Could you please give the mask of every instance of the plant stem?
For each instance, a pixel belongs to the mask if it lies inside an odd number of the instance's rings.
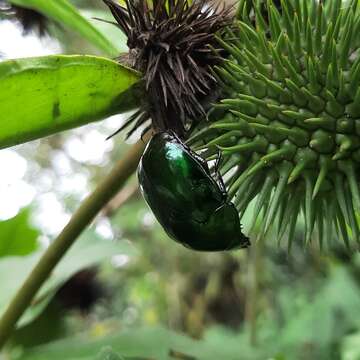
[[[257,325],[258,305],[259,301],[258,297],[259,293],[259,283],[262,270],[262,265],[263,239],[259,238],[256,242],[253,243],[250,249],[249,255],[248,274],[248,281],[246,301],[246,308],[245,313],[246,321],[249,327],[250,333],[250,344],[255,347],[257,343]]]
[[[0,320],[0,350],[9,338],[13,331],[17,322],[25,311],[30,305],[36,294],[41,287],[48,278],[55,267],[78,237],[91,222],[103,207],[122,187],[125,182],[135,171],[149,136],[145,136],[144,141],[138,141],[115,166],[111,172],[83,202],[59,235],[50,245],[14,297]]]
[[[125,187],[104,207],[102,211],[102,215],[105,217],[112,217],[120,207],[122,207],[124,204],[140,194],[139,188],[138,184],[132,184],[126,187]]]

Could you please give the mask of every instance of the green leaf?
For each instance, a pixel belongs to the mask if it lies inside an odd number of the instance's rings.
[[[89,22],[102,33],[106,33],[107,38],[116,46],[118,53],[126,53],[128,50],[127,41],[127,37],[118,27],[113,25],[113,24],[97,20],[100,19],[110,22],[114,20],[110,11],[104,11],[100,9],[88,8],[90,9],[81,9],[81,15],[88,19]]]
[[[96,358],[96,360],[124,360],[124,358],[119,356],[118,354],[113,351],[111,347],[104,347],[100,352]]]
[[[80,34],[89,41],[110,56],[117,56],[117,50],[107,38],[85,18],[81,15],[75,7],[67,0],[10,0],[11,3],[38,11],[47,17],[54,20],[59,23],[64,25]]]
[[[31,307],[27,311],[21,319],[19,326],[27,324],[40,314],[55,293],[68,279],[81,270],[92,266],[112,257],[112,256],[122,254],[132,256],[136,254],[135,250],[129,243],[122,241],[116,241],[104,240],[95,235],[92,231],[86,231],[78,241],[69,251],[41,289],[34,300]],[[5,257],[0,260],[0,282],[1,286],[0,299],[0,317],[16,292],[39,259],[43,253],[38,253],[23,257]]]
[[[27,208],[23,210],[16,216],[8,220],[0,222],[0,258],[4,256],[21,256],[29,254],[37,249],[38,245],[37,240],[39,232],[29,224],[29,220],[30,210]]]
[[[357,333],[349,335],[344,338],[341,343],[341,359],[346,360],[356,360],[360,359],[360,332],[357,332]]]
[[[114,114],[129,110],[130,101],[134,94],[136,87],[132,87],[139,79],[138,73],[115,62],[104,58],[91,56],[48,56],[43,57],[4,61],[0,63],[0,149],[49,135],[63,130],[80,126],[106,117]]]
[[[37,347],[25,352],[20,358],[20,360],[61,360],[65,359],[70,360],[93,360],[96,353],[105,346],[111,347],[112,350],[121,354],[126,359],[148,359],[165,360],[180,359],[215,360],[223,359],[230,360],[238,360],[240,351],[243,356],[242,348],[237,347],[230,352],[226,347],[219,347],[208,342],[194,340],[184,335],[173,332],[160,327],[142,328],[119,332],[115,334],[101,338],[96,338],[90,334],[83,334],[83,336],[69,338]],[[242,357],[248,359],[252,357]]]

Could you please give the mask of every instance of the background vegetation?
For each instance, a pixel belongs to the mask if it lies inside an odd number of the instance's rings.
[[[338,359],[351,360],[360,359],[360,255],[347,253],[340,241],[322,253],[315,247],[303,248],[300,232],[296,236],[291,254],[287,253],[286,244],[279,244],[275,238],[252,247],[251,251],[211,254],[191,252],[168,239],[145,204],[138,191],[136,179],[132,178],[66,256],[21,320],[17,330],[0,358],[25,360],[88,359],[235,359]],[[126,141],[121,135],[105,142],[106,137],[122,124],[123,117],[117,116],[98,124],[90,125],[12,148],[0,151],[0,300],[1,313],[46,246],[54,239],[83,198],[109,171],[113,163],[123,155],[139,134]],[[64,24],[50,22],[47,35],[39,40],[36,30],[24,35],[18,23],[3,19],[0,23],[0,51],[4,59],[48,53],[83,53],[104,54]],[[94,16],[109,18],[97,1],[79,0],[73,2],[87,18]],[[123,36],[111,26],[90,20],[113,40],[118,52],[125,49]],[[9,46],[9,42],[15,42],[15,50]]]

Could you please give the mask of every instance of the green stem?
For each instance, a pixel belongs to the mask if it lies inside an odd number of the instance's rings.
[[[17,322],[25,311],[30,305],[36,294],[41,287],[48,278],[55,267],[80,234],[91,222],[103,207],[121,188],[126,181],[135,171],[144,148],[146,142],[140,141],[134,145],[116,165],[110,173],[82,203],[58,237],[52,242],[10,303],[8,307],[0,320],[0,350],[9,338],[13,331]]]
[[[252,346],[257,346],[257,322],[259,297],[259,286],[260,278],[262,271],[262,261],[263,243],[263,239],[261,238],[252,244],[249,253],[248,276],[248,281],[246,301],[246,307],[245,314],[247,325],[249,326],[250,336],[250,342]]]

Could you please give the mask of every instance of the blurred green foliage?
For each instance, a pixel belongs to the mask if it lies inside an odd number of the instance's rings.
[[[96,269],[98,283],[106,289],[103,295],[88,312],[84,313],[79,309],[67,307],[58,302],[54,312],[45,311],[46,318],[39,322],[46,333],[48,327],[56,329],[58,320],[63,324],[53,336],[39,343],[37,339],[41,333],[37,318],[27,325],[26,341],[19,341],[20,330],[14,339],[12,347],[8,350],[14,359],[28,360],[63,359],[79,360],[91,359],[105,347],[111,346],[101,355],[116,359],[120,355],[127,359],[197,359],[201,360],[224,359],[307,359],[358,359],[359,351],[357,341],[360,330],[360,287],[358,280],[360,269],[360,256],[348,254],[339,248],[331,257],[312,248],[305,252],[296,240],[291,255],[280,248],[268,245],[262,249],[260,269],[257,280],[258,290],[256,298],[249,299],[249,282],[252,276],[251,258],[243,252],[212,254],[204,254],[192,252],[169,240],[159,225],[155,223],[139,194],[135,195],[110,217],[118,241],[114,242],[97,237],[91,232],[85,234],[82,241],[73,250],[73,256],[64,259],[57,272],[61,279],[69,279],[77,271],[94,263],[94,259],[107,258],[119,243],[120,248],[130,240],[139,249],[137,258],[127,251],[114,257],[112,262],[104,262]],[[256,301],[257,315],[255,324],[251,324],[247,313],[248,301]],[[7,272],[7,279],[17,283],[15,270]],[[256,342],[251,344],[252,326],[255,326]],[[58,288],[64,282],[55,278]],[[52,291],[53,302],[59,297]],[[0,264],[7,264],[4,257]]]
[[[290,255],[279,245],[276,237],[264,244],[260,242],[249,251],[213,254],[197,253],[186,249],[170,240],[156,222],[136,189],[136,180],[132,179],[124,190],[134,193],[127,200],[116,203],[111,211],[104,211],[62,261],[25,315],[4,354],[7,360],[120,360],[160,360],[164,359],[181,360],[360,360],[360,254],[348,254],[344,248],[335,248],[328,254],[310,246],[305,251],[301,244],[301,226],[293,241]],[[103,142],[113,129],[99,124],[86,127],[70,133],[59,134],[32,144],[23,145],[15,150],[27,160],[29,170],[24,180],[37,187],[37,194],[50,193],[60,201],[67,213],[72,213],[88,190],[76,185],[67,192],[63,190],[64,181],[81,173],[90,187],[94,187],[128,146],[121,137],[113,138],[113,150],[104,153],[102,161],[98,163],[74,158],[74,140],[83,140],[87,134],[96,130]],[[44,221],[34,225],[33,220],[37,214],[37,206],[19,212],[15,218],[0,222],[0,312],[2,312],[12,296],[40,255],[40,232],[50,242],[54,236],[47,233]],[[63,29],[56,29],[66,51],[87,52],[88,44]],[[97,1],[80,0],[73,3],[80,6],[85,14],[100,13],[104,10]],[[59,172],[56,156],[69,163],[70,172]],[[245,215],[245,230],[251,218],[251,211]],[[125,49],[124,39],[119,33],[119,40]]]
[[[115,56],[117,53],[117,48],[95,27],[84,17],[80,15],[78,10],[67,0],[47,1],[49,0],[9,0],[10,3],[37,11],[52,20],[77,32],[100,49],[106,54],[110,56]]]
[[[114,352],[111,347],[105,347],[105,348],[101,350],[96,359],[99,360],[123,360],[124,358],[119,356],[119,355]]]
[[[0,257],[7,256],[21,256],[29,254],[38,248],[38,244],[37,240],[40,232],[29,223],[30,208],[25,208],[16,216],[6,221],[0,222]]]
[[[85,233],[70,250],[37,295],[33,302],[33,306],[29,308],[20,321],[20,326],[26,325],[39,315],[44,309],[59,288],[70,278],[81,270],[91,267],[106,259],[116,255],[120,255],[124,256],[135,255],[133,247],[124,241],[119,242],[107,241],[100,241],[99,237],[90,231]],[[40,257],[43,251],[39,251],[26,256],[7,256],[0,259],[0,282],[2,290],[0,294],[0,314],[4,311],[7,305]],[[23,237],[21,243],[24,249],[28,249],[27,238]],[[20,253],[22,249],[19,241],[18,248]],[[33,231],[31,227],[28,231]],[[11,243],[11,237],[8,242]],[[22,229],[23,233],[26,230]]]

